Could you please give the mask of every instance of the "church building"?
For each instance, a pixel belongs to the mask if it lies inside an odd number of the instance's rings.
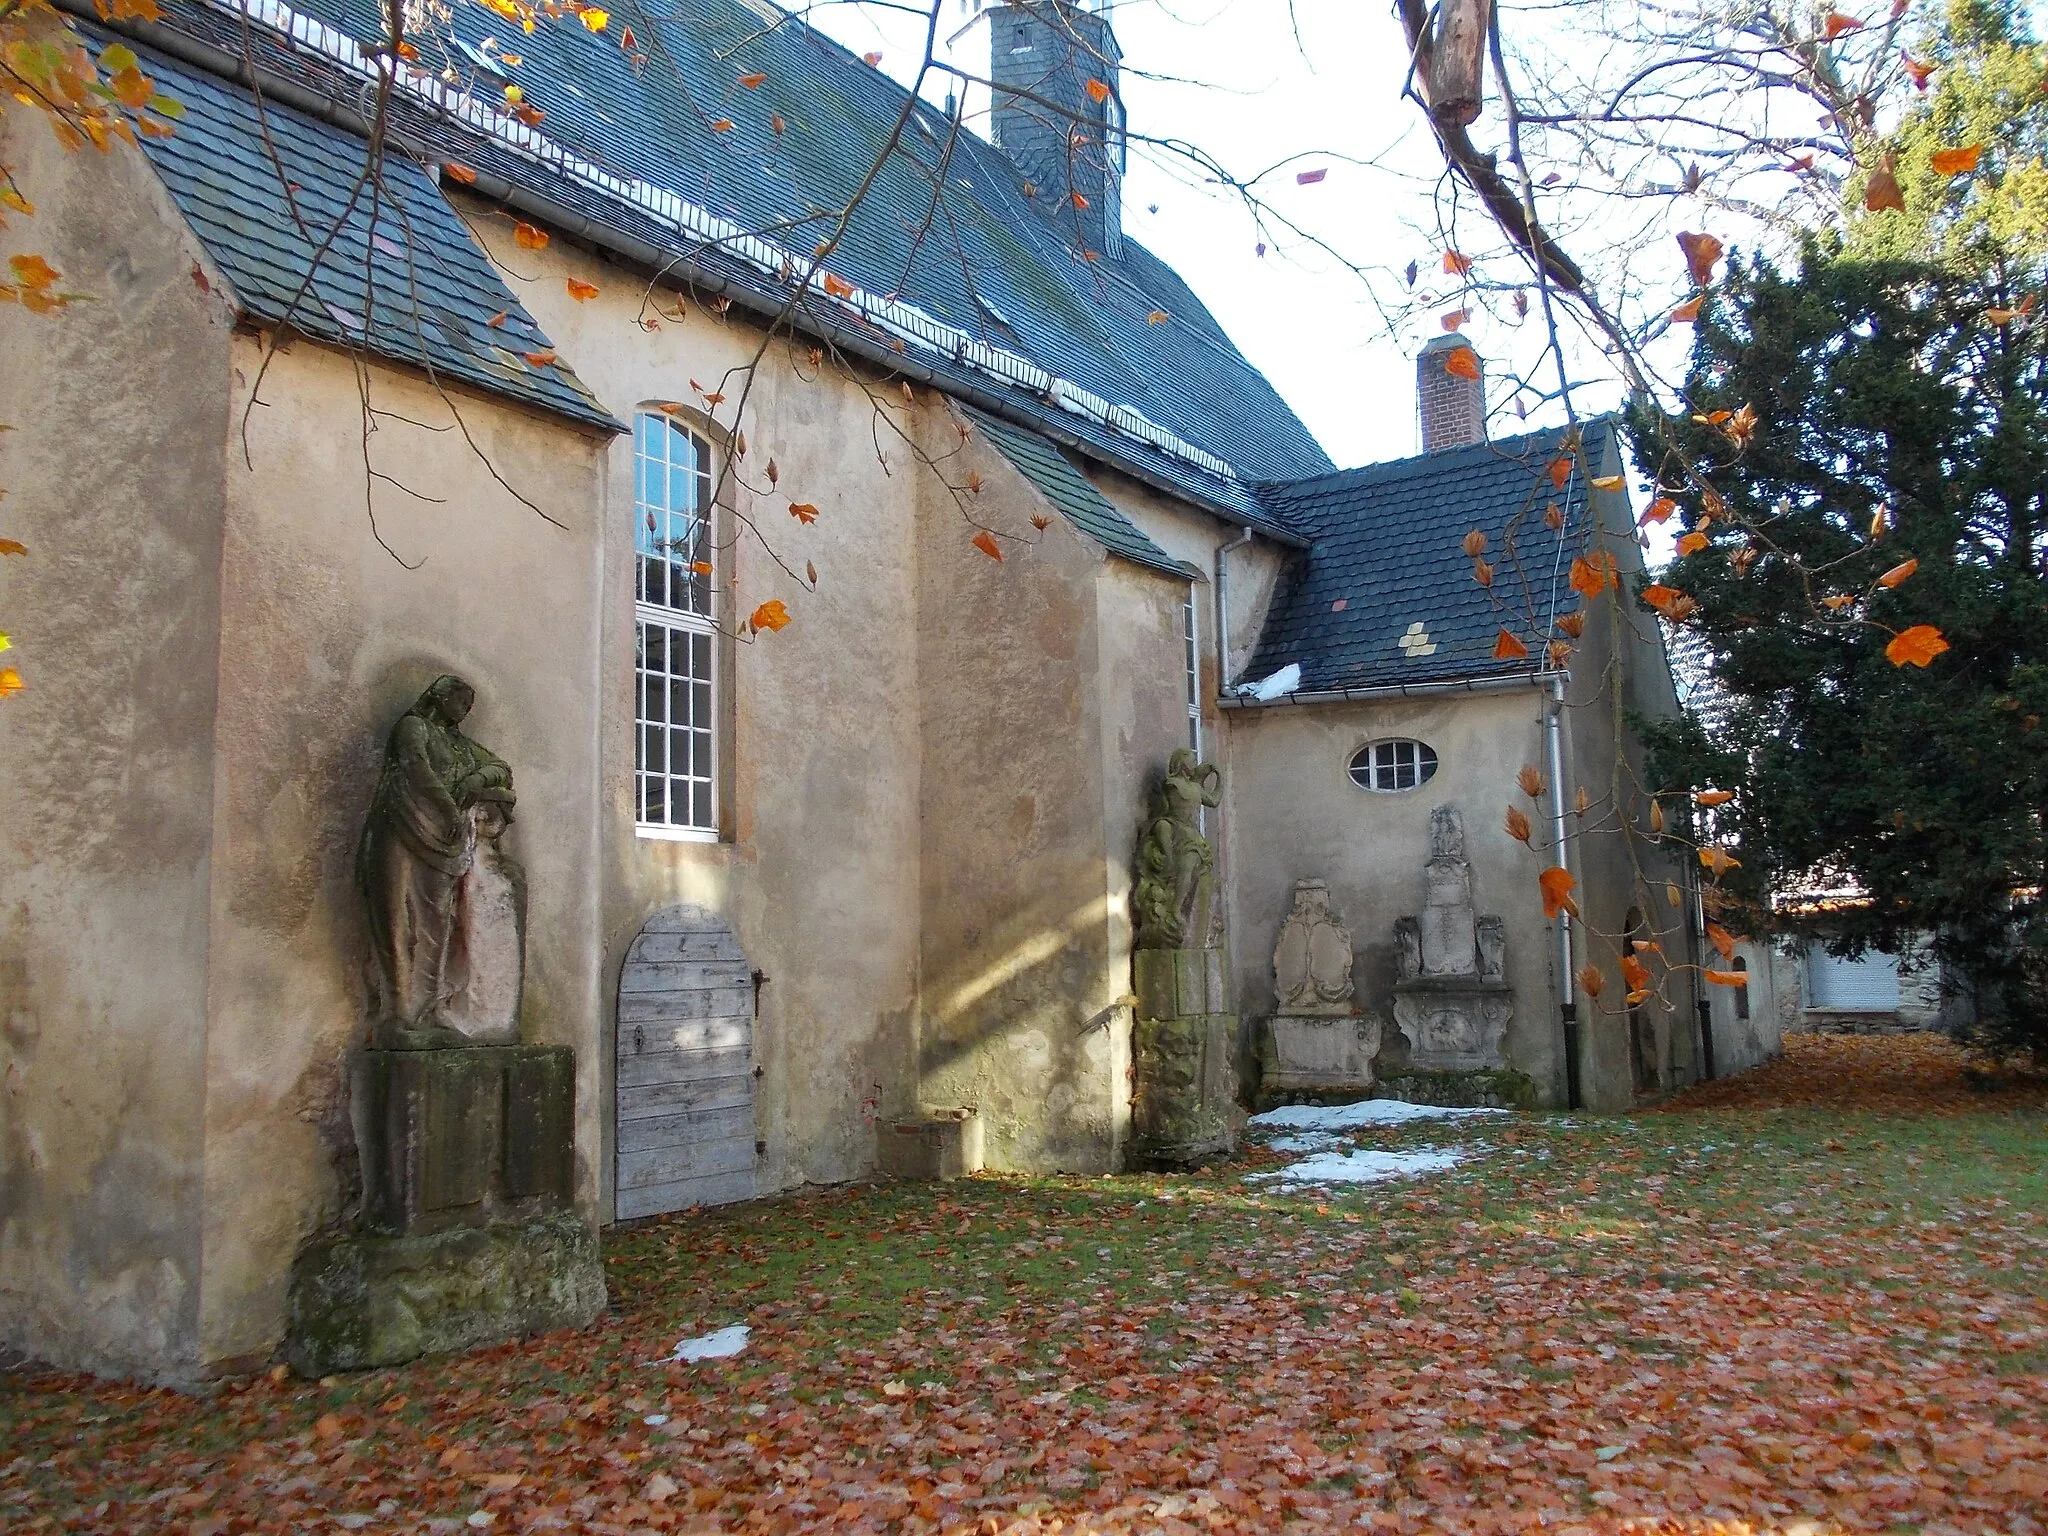
[[[396,930],[450,920],[435,886],[364,830],[373,805],[418,810],[379,777],[416,761],[475,785],[497,910],[519,913],[524,965],[469,939],[473,1006],[529,1045],[571,1048],[565,1180],[590,1226],[877,1174],[892,1127],[971,1110],[989,1169],[1101,1173],[1128,1166],[1133,1133],[1133,878],[1151,793],[1178,748],[1221,770],[1205,820],[1237,1080],[1248,1105],[1287,1043],[1274,959],[1299,891],[1352,946],[1345,1018],[1373,1091],[1616,1109],[1736,1065],[1730,1001],[1696,997],[1693,874],[1639,835],[1641,759],[1628,720],[1675,710],[1611,423],[1490,440],[1476,354],[1448,337],[1416,359],[1423,451],[1402,462],[1341,471],[1170,268],[1122,231],[1119,53],[1103,7],[1039,0],[976,7],[994,86],[985,121],[923,100],[768,0],[700,0],[638,34],[592,6],[408,5],[405,48],[388,48],[382,0],[165,0],[160,18],[112,22],[64,0],[86,48],[123,49],[179,114],[103,154],[65,152],[35,111],[0,116],[0,156],[37,208],[0,239],[43,254],[83,299],[52,315],[0,310],[0,531],[29,547],[0,570],[0,599],[25,687],[0,707],[0,1343],[57,1365],[184,1382],[259,1368],[281,1347],[294,1259],[367,1198],[350,1064],[391,995],[434,983],[369,957]],[[1616,586],[1571,648],[1502,655],[1513,614],[1545,634],[1580,604],[1567,573],[1591,540],[1621,554]],[[1628,1006],[1610,955],[1626,935],[1654,936],[1671,996]],[[1538,888],[1553,825],[1570,822],[1579,949]],[[388,85],[381,154],[367,177],[371,105]],[[1602,997],[1572,981],[1588,960],[1608,967]],[[1488,537],[1490,586],[1463,543]]]

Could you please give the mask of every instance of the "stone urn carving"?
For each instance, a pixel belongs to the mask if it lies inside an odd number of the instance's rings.
[[[1260,1032],[1261,1093],[1270,1096],[1296,1091],[1335,1092],[1369,1089],[1373,1084],[1373,1060],[1381,1046],[1381,1021],[1361,1016],[1355,1003],[1352,938],[1329,907],[1329,889],[1322,879],[1297,880],[1291,909],[1282,926],[1273,956],[1277,1011]]]
[[[1432,811],[1430,856],[1425,867],[1425,898],[1422,912],[1395,922],[1399,974],[1394,989],[1394,1020],[1408,1043],[1411,1065],[1427,1070],[1466,1071],[1505,1067],[1500,1044],[1513,1007],[1513,993],[1505,979],[1505,926],[1500,916],[1477,914],[1461,818],[1455,807],[1441,806]]]

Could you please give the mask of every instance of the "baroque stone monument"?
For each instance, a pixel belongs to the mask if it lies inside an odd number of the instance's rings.
[[[1512,992],[1504,976],[1505,925],[1502,917],[1477,915],[1461,818],[1454,808],[1440,805],[1432,812],[1423,911],[1416,917],[1403,917],[1395,923],[1399,975],[1394,987],[1394,1020],[1407,1041],[1411,1065],[1426,1070],[1459,1071],[1496,1070],[1505,1066],[1500,1041],[1512,1011]]]
[[[1132,899],[1135,942],[1132,960],[1136,1013],[1132,1037],[1132,1162],[1141,1167],[1190,1167],[1234,1150],[1237,1128],[1232,1053],[1238,1026],[1230,1001],[1221,912],[1213,901],[1213,853],[1201,826],[1203,810],[1221,805],[1221,771],[1183,747],[1172,752],[1161,780],[1152,792],[1137,851],[1137,876]]]
[[[1350,935],[1330,910],[1328,885],[1318,878],[1296,881],[1292,908],[1281,929],[1273,960],[1278,1010],[1260,1032],[1261,1093],[1364,1091],[1374,1086],[1373,1062],[1382,1042],[1381,1020],[1360,1015],[1352,976],[1353,950]]]
[[[595,1234],[574,1208],[574,1054],[569,1047],[519,1043],[526,919],[526,874],[502,844],[516,802],[510,766],[460,731],[475,694],[460,678],[444,674],[431,684],[390,733],[358,851],[357,870],[371,947],[371,1042],[350,1064],[351,1109],[363,1175],[363,1209],[352,1230],[316,1241],[297,1257],[289,1299],[287,1357],[305,1375],[379,1365],[591,1322],[605,1305]]]

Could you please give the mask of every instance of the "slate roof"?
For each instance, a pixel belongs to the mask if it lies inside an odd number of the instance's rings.
[[[1333,466],[1305,428],[1169,268],[1129,239],[1120,258],[1081,262],[1006,156],[922,102],[830,261],[831,271],[877,295],[898,295],[945,325],[1012,352],[1114,404],[1128,407],[1237,470],[1228,479],[944,354],[909,345],[908,359],[1036,417],[1050,431],[1120,456],[1195,500],[1283,536],[1251,483],[1320,474]],[[493,38],[522,62],[503,71],[544,114],[539,134],[617,176],[669,190],[750,231],[767,230],[801,259],[831,227],[828,215],[867,172],[908,99],[894,81],[767,0],[694,0],[665,20],[634,19],[641,66],[621,48],[621,18],[596,35],[566,16],[523,34],[517,24],[471,3],[453,7],[453,34],[474,49]],[[624,198],[456,122],[408,107],[400,125],[431,150],[536,192],[596,222],[675,252],[690,267],[778,300],[775,285],[719,247],[685,237]],[[200,0],[177,0],[166,9],[177,25],[238,56],[244,47],[240,15]],[[381,36],[381,0],[296,0],[296,8],[362,41]],[[306,52],[284,53],[274,32],[252,28],[259,62],[316,81],[327,66]],[[423,66],[476,76],[472,59],[422,38]],[[345,72],[327,71],[339,100],[354,97]],[[766,76],[750,91],[739,77]]]
[[[270,139],[285,173],[282,181],[271,159],[255,103],[245,90],[136,44],[143,70],[186,109],[172,136],[140,140],[171,196],[230,285],[242,314],[331,343],[368,350],[607,431],[625,431],[564,365],[535,366],[521,355],[550,350],[550,341],[510,291],[421,168],[400,156],[387,156],[379,185],[350,200],[364,157],[364,142],[273,102],[264,104]]]
[[[996,448],[1076,527],[1117,556],[1181,578],[1197,572],[1166,553],[1076,470],[1054,443],[1042,436],[970,408],[965,412]]]
[[[1296,662],[1303,667],[1300,693],[1527,674],[1540,659],[1494,660],[1492,653],[1502,623],[1512,614],[1566,612],[1578,600],[1567,584],[1568,564],[1582,537],[1588,489],[1578,471],[1555,493],[1545,468],[1558,452],[1563,432],[1553,430],[1262,488],[1274,512],[1313,536],[1312,547],[1284,575],[1244,681],[1255,681]],[[1602,474],[1621,470],[1612,422],[1602,417],[1584,426],[1588,458]],[[1475,528],[1488,534],[1496,576],[1490,589],[1476,582],[1461,540]],[[1545,526],[1544,510],[1555,499],[1568,516],[1561,535]],[[1400,641],[1418,623],[1425,637],[1404,649]],[[1517,561],[1505,556],[1506,533],[1512,524]]]

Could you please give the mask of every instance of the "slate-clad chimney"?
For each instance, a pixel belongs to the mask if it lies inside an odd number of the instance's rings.
[[[1469,342],[1456,335],[1444,335],[1429,341],[1416,360],[1422,451],[1427,453],[1479,444],[1486,440],[1483,368]],[[1460,352],[1471,358],[1476,376],[1469,379],[1447,369],[1446,364]]]
[[[1125,151],[1118,65],[1120,54],[1110,22],[1100,11],[1071,0],[1010,0],[989,10],[994,139],[1037,189],[1037,198],[1080,249],[1116,259],[1121,256],[1121,181]],[[1094,99],[1106,87],[1106,98]]]

